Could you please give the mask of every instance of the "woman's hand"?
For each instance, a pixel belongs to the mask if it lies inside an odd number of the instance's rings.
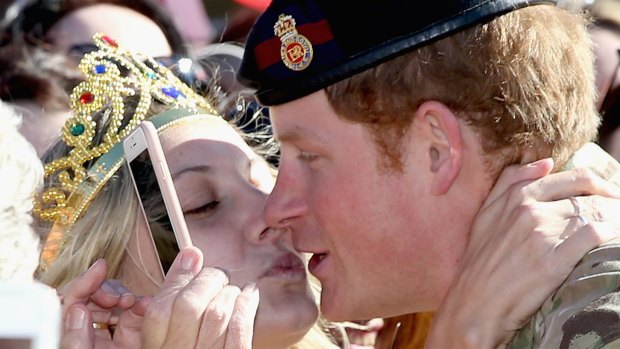
[[[91,349],[95,347],[99,349],[111,348],[140,348],[142,318],[145,312],[148,299],[137,300],[118,280],[105,280],[107,272],[107,266],[104,260],[98,260],[85,272],[57,291],[62,298],[63,330],[60,347],[64,349]],[[109,330],[114,327],[114,336]]]
[[[143,326],[143,348],[209,348],[250,349],[252,345],[254,320],[259,302],[258,290],[254,284],[247,285],[241,289],[236,286],[229,285],[229,279],[222,270],[215,268],[203,267],[203,256],[199,249],[191,247],[183,250],[176,258],[165,279],[163,289],[153,298],[148,307]]]
[[[63,305],[63,334],[61,340],[61,349],[81,349],[190,348],[221,348],[248,349],[252,347],[253,326],[259,300],[258,290],[255,285],[247,285],[242,289],[228,284],[228,278],[224,272],[215,268],[202,268],[202,252],[195,248],[186,248],[178,255],[165,279],[163,288],[156,296],[137,299],[121,284],[113,280],[104,280],[108,270],[104,260],[99,260],[87,271],[59,290]],[[107,327],[114,328],[113,336]]]
[[[554,163],[548,159],[523,166],[512,166],[504,170],[475,219],[467,249],[463,257],[461,266],[433,322],[426,348],[490,348],[503,347],[562,283],[582,257],[592,249],[617,237],[619,231],[620,189],[583,169],[572,170],[548,175]]]

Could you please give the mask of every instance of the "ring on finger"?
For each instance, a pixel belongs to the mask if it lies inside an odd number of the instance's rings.
[[[109,324],[104,322],[93,322],[92,325],[93,328],[96,329],[102,329],[106,330],[109,329]]]
[[[588,221],[582,214],[582,209],[579,203],[579,200],[575,197],[571,197],[569,198],[575,209],[575,213],[573,217],[576,217],[581,225],[584,226],[590,223]]]

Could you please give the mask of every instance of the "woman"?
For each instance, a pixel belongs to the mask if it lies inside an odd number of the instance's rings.
[[[98,35],[95,40],[100,50],[86,56],[80,65],[87,80],[75,88],[72,95],[74,115],[66,124],[64,139],[56,143],[46,156],[46,188],[64,192],[68,200],[60,204],[41,201],[36,208],[41,218],[51,218],[53,225],[44,250],[45,270],[40,273],[40,279],[53,287],[62,287],[103,256],[107,263],[98,262],[93,268],[107,271],[107,277],[120,280],[133,295],[158,295],[162,286],[155,272],[154,259],[141,254],[146,250],[136,248],[135,237],[144,235],[145,226],[128,172],[117,153],[120,140],[143,119],[149,119],[158,126],[163,146],[195,248],[193,260],[200,271],[203,265],[227,270],[228,276],[208,267],[209,273],[219,275],[221,284],[211,298],[200,296],[193,301],[212,301],[214,309],[206,310],[206,315],[215,312],[216,320],[232,311],[240,292],[255,294],[254,285],[260,290],[261,300],[256,318],[253,344],[254,348],[289,348],[299,342],[316,322],[318,311],[306,274],[303,256],[293,251],[290,234],[266,226],[262,218],[262,206],[274,181],[272,169],[245,141],[239,131],[218,116],[210,103],[195,94],[165,69],[148,59],[146,65],[136,56],[119,48],[109,37]],[[95,326],[106,327],[115,323],[98,317],[106,312],[95,313]],[[60,173],[72,173],[70,181]],[[164,112],[178,113],[169,119]],[[154,305],[161,305],[161,298],[155,298]],[[83,189],[94,184],[95,190]],[[75,196],[81,201],[73,206]],[[95,179],[97,170],[103,177]],[[192,297],[188,291],[182,297]],[[80,178],[81,171],[88,174]]]

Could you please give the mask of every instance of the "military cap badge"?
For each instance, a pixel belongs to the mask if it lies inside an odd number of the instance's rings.
[[[296,71],[301,71],[308,67],[313,57],[313,48],[311,42],[304,36],[297,32],[295,19],[290,15],[280,14],[278,20],[274,26],[274,34],[280,38],[281,44],[280,54],[283,62],[289,69]]]

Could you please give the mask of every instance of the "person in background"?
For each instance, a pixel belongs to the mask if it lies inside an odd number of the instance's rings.
[[[16,1],[5,11],[0,39],[0,99],[12,104],[24,117],[20,131],[34,144],[40,157],[59,135],[60,128],[69,114],[69,109],[67,96],[79,81],[77,63],[83,54],[94,49],[90,39],[95,32],[102,32],[152,56],[159,57],[168,65],[188,54],[187,46],[166,12],[157,4],[149,0],[116,1],[112,0],[66,0],[60,1],[36,0],[26,2]]]
[[[41,188],[43,180],[43,167],[32,146],[18,131],[21,120],[12,107],[0,101],[0,112],[2,123],[0,130],[0,281],[31,282],[38,265],[40,240],[33,230],[31,213],[33,206],[33,198]]]
[[[6,317],[0,331],[0,346],[4,349],[22,349],[29,345],[24,342],[42,343],[56,348],[59,342],[60,319],[60,304],[55,290],[35,280],[34,276],[38,266],[41,240],[32,227],[33,219],[31,213],[33,206],[33,199],[39,192],[43,183],[43,166],[33,147],[18,130],[21,118],[9,104],[0,101],[0,119],[2,123],[0,131],[0,305]],[[36,340],[27,340],[22,337],[34,335],[33,330],[37,325]]]

